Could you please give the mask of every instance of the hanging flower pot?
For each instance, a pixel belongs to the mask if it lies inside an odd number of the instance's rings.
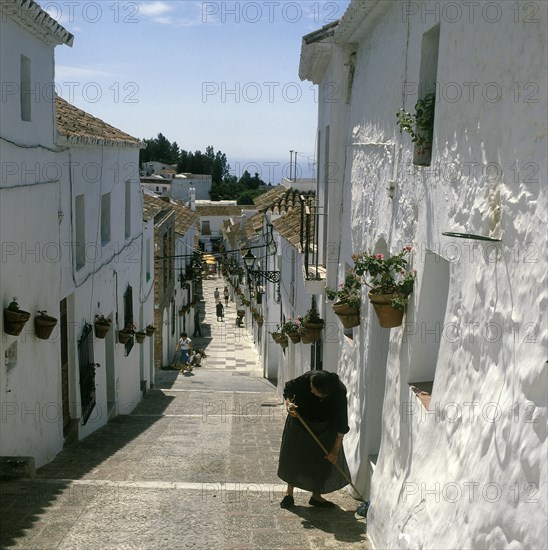
[[[135,328],[132,324],[128,324],[125,328],[118,331],[118,342],[124,345],[127,344],[130,339],[135,333]]]
[[[245,315],[245,310],[243,309],[238,309],[237,312],[237,316],[240,317],[244,317]]]
[[[303,328],[301,336],[301,341],[304,343],[313,343],[318,341],[321,337],[321,333],[325,324],[324,320],[320,318],[316,310],[314,309],[310,309],[303,318],[302,321]]]
[[[378,289],[371,289],[368,294],[370,300],[373,305],[379,321],[380,326],[384,328],[392,328],[400,326],[402,325],[404,313],[404,308],[400,309],[396,309],[393,304],[393,300],[397,299],[401,301],[402,296],[398,293],[388,294],[380,294]]]
[[[314,343],[318,341],[321,337],[321,333],[324,327],[324,323],[319,323],[303,322],[304,329],[300,340],[304,343]]]
[[[261,327],[264,323],[264,317],[262,315],[258,315],[260,316],[257,316],[256,321],[259,327]]]
[[[7,308],[4,309],[4,333],[11,335],[18,336],[21,332],[24,326],[29,319],[31,314],[28,312],[20,310],[15,297],[14,298]]]
[[[135,336],[137,343],[141,344],[145,342],[144,341],[146,337],[146,332],[144,331],[139,331],[135,333]]]
[[[332,308],[345,328],[353,328],[360,325],[360,306],[351,306],[343,300],[340,300],[332,304]]]
[[[48,340],[53,330],[57,323],[57,319],[53,317],[47,315],[47,313],[44,309],[44,311],[38,311],[38,315],[36,315],[34,319],[35,327],[35,331],[36,337],[43,340]]]
[[[150,337],[151,336],[155,333],[156,329],[153,325],[147,325],[146,330],[146,335]]]
[[[288,333],[288,337],[292,342],[293,344],[297,344],[301,342],[301,334],[298,332],[294,333]]]
[[[288,345],[288,339],[287,335],[280,333],[271,333],[274,341],[279,344],[282,348],[286,348]]]
[[[94,330],[96,338],[101,339],[105,338],[110,329],[111,323],[110,319],[106,318],[102,315],[97,315],[94,325]]]

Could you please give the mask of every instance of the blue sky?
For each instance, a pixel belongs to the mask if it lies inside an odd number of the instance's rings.
[[[303,177],[313,177],[308,158],[314,158],[317,114],[316,89],[310,82],[300,82],[298,71],[302,36],[342,17],[350,1],[197,1],[187,0],[120,1],[111,0],[70,2],[63,0],[39,0],[39,4],[76,36],[73,48],[64,46],[56,48],[56,80],[58,93],[82,109],[139,138],[154,137],[160,132],[186,150],[204,150],[209,145],[226,153],[236,175],[245,168],[256,171],[267,181],[278,182],[282,165],[289,163],[289,150],[299,151],[299,174]],[[268,161],[281,164],[276,170],[269,168]],[[258,169],[246,163],[258,161]]]

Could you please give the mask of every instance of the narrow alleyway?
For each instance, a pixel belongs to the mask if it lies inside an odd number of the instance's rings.
[[[92,436],[61,452],[55,460],[39,470],[36,479],[0,484],[0,548],[53,549],[104,549],[125,548],[274,549],[367,548],[364,522],[356,519],[354,513],[358,503],[343,490],[329,496],[339,506],[330,510],[309,507],[307,493],[296,493],[296,508],[282,511],[279,506],[284,487],[276,475],[278,453],[285,413],[273,386],[263,377],[248,331],[235,327],[235,305],[231,302],[225,310],[224,323],[216,320],[213,295],[215,287],[224,288],[223,279],[204,280],[205,313],[202,338],[193,338],[196,348],[204,348],[208,357],[190,376],[170,370],[157,371],[156,385],[130,415],[118,417]]]

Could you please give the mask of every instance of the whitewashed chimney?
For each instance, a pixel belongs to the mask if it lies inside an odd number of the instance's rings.
[[[196,190],[194,187],[190,187],[189,190],[189,205],[191,210],[194,211],[196,210]]]

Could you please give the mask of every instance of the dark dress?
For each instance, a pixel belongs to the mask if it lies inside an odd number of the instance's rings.
[[[325,454],[317,443],[306,430],[299,419],[288,414],[283,433],[279,459],[278,476],[290,485],[319,494],[330,493],[349,484],[338,469],[325,458]],[[314,371],[310,371],[299,377],[286,383],[284,390],[284,398],[290,398],[298,406],[297,411],[329,452],[335,442],[337,433],[346,433],[350,430],[348,426],[346,388],[340,380],[338,390],[323,400],[312,394],[310,387],[310,377]],[[350,479],[350,474],[342,445],[336,462]]]

